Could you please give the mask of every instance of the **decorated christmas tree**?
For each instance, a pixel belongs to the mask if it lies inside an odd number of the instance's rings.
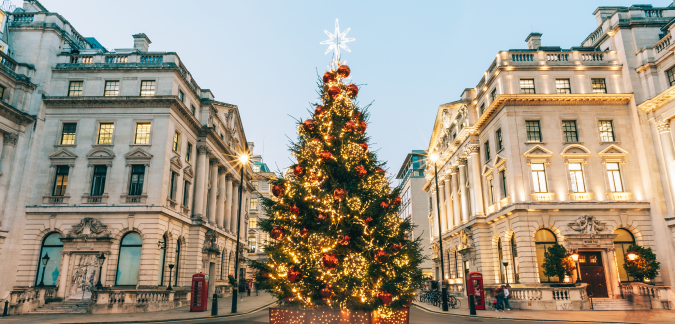
[[[273,198],[264,200],[262,204],[270,219],[260,221],[260,228],[273,238],[264,249],[268,260],[252,264],[258,270],[256,279],[262,287],[277,297],[282,304],[308,309],[321,307],[368,311],[377,310],[379,314],[386,314],[409,305],[424,278],[418,267],[422,260],[419,239],[410,238],[413,226],[409,219],[402,219],[397,215],[401,200],[397,189],[392,190],[382,164],[369,148],[366,132],[368,116],[367,108],[361,109],[355,100],[359,92],[358,86],[348,81],[351,73],[350,68],[341,63],[337,52],[336,58],[318,82],[320,99],[318,104],[314,104],[311,118],[298,123],[298,140],[291,144],[291,150],[297,162],[271,183]]]

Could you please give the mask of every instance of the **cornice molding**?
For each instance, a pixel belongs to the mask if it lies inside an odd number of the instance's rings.
[[[639,109],[647,113],[654,112],[669,103],[675,100],[675,85],[670,87],[653,98],[645,101],[637,106]]]
[[[35,117],[28,114],[17,109],[3,101],[0,101],[0,117],[4,117],[17,124],[25,126],[35,121]]]

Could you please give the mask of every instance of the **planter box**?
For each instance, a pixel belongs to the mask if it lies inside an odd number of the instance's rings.
[[[269,308],[269,316],[271,324],[308,324],[312,323],[333,324],[409,324],[409,308],[405,308],[400,310],[391,316],[386,318],[381,318],[377,312],[370,312],[360,311],[323,309],[309,310],[305,310],[293,308],[274,307],[276,308]]]

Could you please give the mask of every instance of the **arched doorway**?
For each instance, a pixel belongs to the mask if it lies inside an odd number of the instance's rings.
[[[140,234],[136,232],[128,232],[122,239],[120,246],[117,271],[115,286],[134,286],[138,284],[141,259],[142,243],[142,239]]]
[[[612,233],[617,235],[614,240],[615,256],[617,266],[619,274],[619,280],[622,282],[634,281],[634,278],[628,274],[624,267],[625,255],[630,245],[635,244],[635,240],[633,235],[627,230],[622,228],[618,228]]]
[[[167,239],[165,234],[159,241],[158,243],[160,247],[160,255],[158,273],[158,283],[157,281],[158,286],[160,286],[164,285],[165,260],[167,247]]]
[[[174,286],[178,286],[180,273],[179,271],[180,263],[181,245],[181,241],[179,238],[176,243],[176,247],[175,268],[175,275],[173,281],[174,279]]]
[[[544,274],[542,265],[543,265],[545,257],[545,253],[549,247],[557,244],[557,239],[554,233],[547,229],[541,229],[536,232],[535,237],[535,244],[538,269],[539,277],[541,283],[547,283],[552,282],[556,283],[559,281],[557,277],[549,277]]]
[[[38,266],[35,281],[35,285],[38,285],[43,282],[44,286],[56,286],[58,277],[60,272],[61,257],[61,253],[63,249],[63,244],[61,241],[62,235],[57,232],[51,232],[43,240],[38,260]],[[43,258],[48,261],[43,265]]]
[[[519,272],[519,262],[518,258],[517,247],[515,237],[515,232],[511,237],[510,243],[511,247],[512,265],[513,269],[514,279],[513,277],[515,283],[520,283]]]
[[[503,261],[504,263],[502,244],[501,238],[498,238],[497,244],[498,254],[498,263],[500,278],[500,282],[504,285],[507,281],[505,267]]]

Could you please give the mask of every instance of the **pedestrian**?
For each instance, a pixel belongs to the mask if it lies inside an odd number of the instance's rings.
[[[496,289],[495,288],[495,293],[497,301],[497,303],[495,311],[499,311],[501,307],[503,312],[503,304],[505,293],[504,295],[504,290],[503,286]]]
[[[247,284],[247,295],[249,296],[251,295],[252,285],[253,284],[252,281],[248,281]]]
[[[503,286],[504,296],[504,308],[509,311],[510,311],[510,305],[509,301],[510,297],[510,290],[509,292],[510,285],[508,284],[505,286]]]

